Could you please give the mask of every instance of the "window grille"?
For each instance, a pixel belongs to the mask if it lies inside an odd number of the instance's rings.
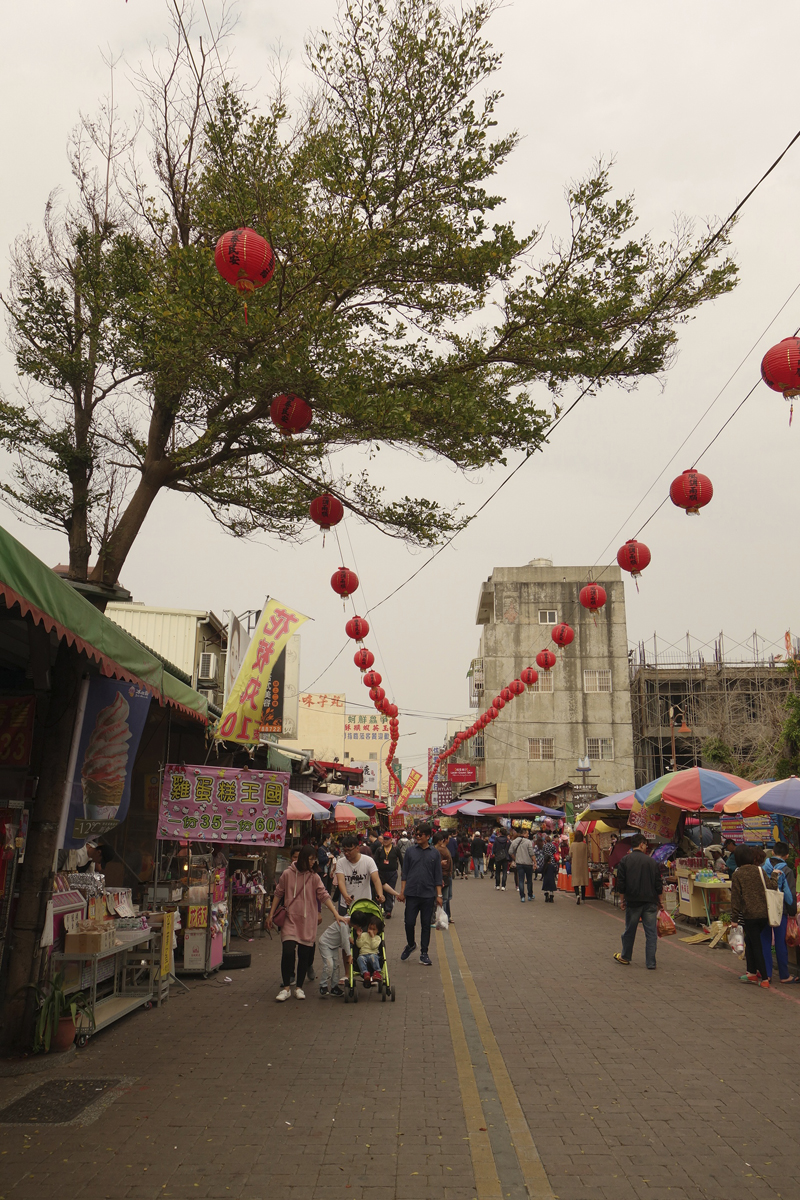
[[[528,759],[531,761],[550,761],[554,760],[554,738],[528,738]]]
[[[599,670],[584,670],[584,691],[587,693],[608,693],[612,692],[612,675],[610,669],[603,669]]]
[[[590,760],[597,761],[613,761],[614,757],[614,745],[613,738],[587,738],[586,745],[586,753]]]

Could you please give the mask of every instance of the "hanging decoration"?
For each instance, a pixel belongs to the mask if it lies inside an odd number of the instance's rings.
[[[525,668],[520,673],[520,679],[525,685],[528,691],[531,691],[537,683],[539,678],[538,673],[534,668]]]
[[[617,552],[617,563],[624,570],[630,572],[633,579],[637,580],[642,571],[647,567],[651,560],[651,556],[648,546],[633,539],[629,539]]]
[[[552,651],[545,649],[536,654],[536,663],[542,670],[547,671],[551,670],[556,664],[556,656]]]
[[[513,694],[508,687],[502,689],[500,694],[502,699],[507,703],[514,698]]]
[[[359,581],[357,575],[352,571],[344,567],[340,567],[331,578],[331,586],[334,591],[343,598],[347,598],[359,588]]]
[[[329,493],[325,493],[312,500],[308,510],[311,520],[318,524],[323,531],[327,531],[340,523],[344,515],[344,507],[337,497]]]
[[[793,398],[800,394],[800,337],[790,336],[768,350],[761,363],[761,373],[763,381],[772,389],[783,394],[784,398],[790,402],[790,410],[789,423],[791,427],[793,411]]]
[[[363,677],[362,682],[369,688],[376,687],[382,683],[382,675],[378,672],[370,669]]]
[[[525,690],[525,686],[520,679],[514,679],[508,684],[509,691],[515,696],[521,695]]]
[[[263,287],[272,277],[275,265],[275,256],[271,246],[253,228],[241,227],[223,234],[216,243],[214,259],[216,269],[222,278],[243,296]],[[246,301],[244,305],[245,325],[249,321]]]
[[[355,616],[348,621],[345,626],[345,630],[348,637],[358,642],[362,642],[369,633],[369,624],[366,619],[359,616]]]
[[[562,648],[571,644],[574,639],[574,630],[566,623],[562,622],[554,627],[551,634],[553,641]]]
[[[354,656],[354,663],[362,672],[367,670],[374,664],[375,660],[374,654],[367,648],[363,647],[358,650]]]
[[[390,703],[385,706],[384,711],[386,715],[390,718],[396,718],[399,710],[397,705],[393,703]],[[391,731],[391,724],[390,726],[390,733]]]
[[[313,418],[313,411],[310,405],[302,398],[292,393],[277,395],[271,402],[270,415],[272,421],[280,431],[283,436],[290,437],[294,434],[302,432],[309,427]]]
[[[492,702],[492,706],[498,710],[502,710],[505,706],[505,701],[500,694],[494,698]]]
[[[384,689],[381,687],[376,685],[369,689],[369,696],[376,706],[377,707],[384,698],[386,694]]]
[[[594,583],[590,583],[582,588],[579,594],[579,601],[582,606],[587,609],[590,613],[594,614],[606,604],[607,596],[604,588],[598,584]]]
[[[713,494],[713,486],[709,478],[693,469],[685,471],[673,481],[670,487],[670,498],[673,504],[686,510],[686,515],[699,515],[699,510],[711,501]]]
[[[500,714],[499,715],[499,710],[492,705],[488,710],[487,714],[490,721],[496,720]]]

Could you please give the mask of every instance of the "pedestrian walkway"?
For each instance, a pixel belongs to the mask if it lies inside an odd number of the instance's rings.
[[[613,963],[623,921],[620,912],[600,902],[579,906],[560,893],[554,905],[520,904],[516,892],[496,893],[489,884],[470,880],[456,883],[451,932],[432,939],[433,968],[399,960],[403,924],[395,919],[386,926],[397,1003],[381,1003],[376,991],[362,992],[357,1006],[319,997],[311,984],[305,1000],[277,1005],[279,941],[255,940],[252,969],[192,982],[163,1008],[135,1014],[97,1036],[76,1058],[50,1074],[0,1080],[0,1108],[30,1093],[46,1079],[84,1083],[99,1099],[71,1124],[0,1124],[0,1200],[50,1200],[70,1194],[121,1200],[197,1197],[279,1200],[738,1200],[797,1196],[800,1156],[794,1131],[797,1096],[793,1044],[800,1013],[800,987],[765,991],[739,984],[739,964],[729,952],[684,945],[677,937],[660,943],[657,972],[645,972],[641,934],[630,968]]]

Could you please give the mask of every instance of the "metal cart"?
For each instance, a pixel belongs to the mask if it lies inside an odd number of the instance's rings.
[[[120,932],[117,937],[121,944],[92,954],[57,952],[52,954],[51,961],[65,964],[74,963],[79,964],[78,979],[68,990],[84,990],[88,996],[94,1021],[93,1027],[84,1014],[78,1014],[76,1039],[79,1046],[84,1046],[90,1036],[139,1007],[150,1007],[157,993],[160,970],[160,934],[151,929]]]

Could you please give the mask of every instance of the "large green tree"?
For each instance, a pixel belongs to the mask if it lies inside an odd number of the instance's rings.
[[[444,458],[465,471],[503,462],[507,451],[531,452],[542,444],[563,387],[594,380],[630,386],[667,368],[678,328],[701,303],[731,289],[736,275],[721,238],[707,254],[687,222],[662,243],[636,233],[632,197],[613,198],[604,164],[567,190],[565,236],[543,252],[541,230],[520,234],[500,216],[503,198],[487,189],[518,141],[516,133],[496,133],[499,57],[484,35],[496,0],[479,0],[454,12],[433,0],[341,0],[335,26],[306,44],[311,86],[293,112],[280,80],[262,110],[224,78],[218,48],[193,37],[190,12],[181,11],[170,47],[137,76],[145,116],[138,138],[119,128],[112,100],[99,121],[81,125],[73,144],[74,200],[65,207],[49,203],[43,231],[20,239],[5,303],[23,394],[2,404],[0,435],[18,455],[17,472],[3,484],[6,500],[30,518],[68,533],[71,576],[96,580],[112,585],[162,488],[198,497],[235,535],[261,529],[288,539],[301,533],[309,500],[326,481],[353,511],[394,535],[428,545],[457,527],[459,517],[424,498],[386,497],[367,474],[345,477],[335,455],[345,447],[393,445]],[[278,260],[273,281],[251,298],[246,325],[240,299],[215,273],[212,249],[223,230],[252,225],[272,243]],[[315,408],[312,428],[295,439],[282,439],[268,417],[271,398],[288,390],[306,397]]]

